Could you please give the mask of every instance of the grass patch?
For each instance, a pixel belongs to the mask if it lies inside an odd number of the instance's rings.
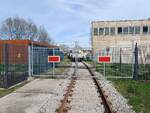
[[[70,65],[71,67],[71,63],[70,58],[69,60],[67,56],[64,56],[63,62],[62,60],[60,63],[56,63],[55,70],[55,74],[59,75],[60,73],[60,75],[65,72],[65,68],[66,70]],[[49,73],[51,73],[52,75],[53,68],[50,68],[48,72]]]
[[[0,89],[0,98],[11,93],[16,90],[28,83],[27,81],[25,82],[20,84],[14,87],[7,89]]]
[[[53,71],[53,63],[48,63],[48,66],[44,64],[43,65],[39,64],[34,64],[33,70],[33,74],[36,75],[52,75]],[[71,63],[67,56],[64,56],[63,61],[62,59],[60,63],[55,63],[55,74],[60,75],[64,72],[67,67],[71,66]]]
[[[122,76],[124,77],[128,76],[132,76],[132,65],[130,64],[121,64],[117,63],[119,64],[115,63],[106,63],[105,66],[106,76]],[[100,63],[96,65],[96,71],[97,71],[101,73],[103,73],[104,64]]]
[[[70,66],[71,64],[70,58],[69,60],[67,56],[64,56],[64,60],[62,61],[58,64],[57,65],[55,70],[56,74],[61,74],[65,71],[66,67],[64,66]]]
[[[150,83],[146,83],[141,81],[136,81],[129,79],[110,79],[113,83],[116,88],[123,96],[129,100],[129,104],[132,105],[134,110],[138,113],[150,113]]]
[[[137,113],[150,113],[150,83],[148,83],[141,81],[137,81],[130,79],[108,79],[111,80],[116,88],[125,98],[129,100],[129,104],[133,106],[133,108],[136,112]],[[113,64],[106,64],[106,76],[131,76],[132,74],[132,65],[130,64],[122,64],[120,67],[120,64],[115,64],[115,63]],[[149,79],[150,71],[150,65],[139,65],[139,76],[140,78],[144,77]],[[97,62],[96,67],[96,71],[103,73],[103,64],[98,64]],[[92,65],[94,63],[90,62],[86,62]]]

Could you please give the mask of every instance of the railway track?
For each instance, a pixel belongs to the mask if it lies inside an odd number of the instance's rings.
[[[64,95],[63,101],[62,99],[59,108],[55,111],[58,113],[115,113],[111,108],[110,104],[107,99],[107,96],[104,95],[104,91],[101,88],[101,86],[98,80],[95,78],[93,73],[91,69],[84,63],[78,63],[78,69],[74,71],[74,73],[67,88],[66,92]]]

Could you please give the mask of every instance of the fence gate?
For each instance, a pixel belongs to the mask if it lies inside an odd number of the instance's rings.
[[[61,75],[62,73],[61,68],[63,68],[66,66],[62,63],[64,63],[64,54],[59,50],[60,49],[56,47],[54,48],[45,47],[33,46],[32,48],[32,46],[28,49],[30,49],[30,57],[29,55],[30,59],[29,57],[30,61],[29,66],[30,69],[29,74],[35,76],[52,76],[53,74],[57,75]],[[59,63],[54,63],[48,62],[48,56],[54,56],[52,55],[56,55],[60,56],[60,58],[61,62]],[[55,65],[55,73],[54,73],[53,69],[53,65]]]
[[[98,63],[96,66],[96,70],[103,74],[104,75],[108,78],[132,78],[136,80],[150,80],[150,45],[138,45],[136,44],[134,48],[126,47],[118,48],[120,47],[110,48],[109,47],[109,52],[107,51],[108,49],[106,48],[102,49],[104,50],[98,51],[96,52],[94,58],[94,60],[97,64],[97,60],[98,56],[109,56],[111,60],[110,63]]]
[[[103,74],[104,75],[108,78],[133,78],[133,59],[134,55],[132,49],[133,48],[125,47],[127,48],[123,47],[125,48],[113,47],[115,48],[108,48],[110,49],[105,48],[100,51],[97,51],[95,55],[95,60],[97,63],[98,56],[106,56],[110,57],[110,62],[106,63],[98,63],[96,66],[96,70]]]

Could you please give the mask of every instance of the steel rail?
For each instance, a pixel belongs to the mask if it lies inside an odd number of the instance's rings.
[[[118,113],[114,111],[113,110],[111,106],[111,102],[109,101],[108,101],[107,97],[109,97],[103,93],[106,91],[103,90],[100,83],[94,76],[95,76],[93,72],[90,68],[86,63],[82,62],[88,70],[91,75],[94,82],[97,88],[98,92],[99,93],[101,97],[100,97],[102,100],[103,106],[104,104],[105,112],[103,113]],[[67,113],[67,111],[71,108],[69,108],[66,106],[69,101],[68,100],[69,96],[72,96],[73,89],[77,78],[75,75],[76,75],[76,69],[75,72],[74,72],[70,82],[67,90],[65,94],[64,93],[64,97],[62,101],[61,99],[61,104],[57,110],[55,111],[58,113]]]
[[[68,88],[65,94],[64,93],[64,97],[62,101],[61,99],[61,104],[57,110],[55,111],[58,113],[65,113],[70,109],[65,105],[69,102],[68,99],[71,95],[72,96],[73,89],[76,81],[76,76],[75,78],[76,72],[76,70],[75,70],[71,79],[70,84],[69,82]]]
[[[93,76],[95,76],[93,72],[90,68],[86,63],[82,62],[87,68],[89,71],[95,84],[96,84],[99,94],[100,93],[103,103],[103,104],[105,108],[105,113],[117,113],[115,110],[114,112],[111,106],[111,102],[107,99],[108,96],[103,93],[106,91],[103,90],[100,83],[97,79],[97,78]]]

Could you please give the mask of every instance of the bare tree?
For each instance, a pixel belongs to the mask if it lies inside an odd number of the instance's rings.
[[[28,39],[41,42],[46,42],[51,43],[53,42],[46,30],[45,28],[40,26],[39,29],[36,24],[30,20],[26,21],[25,19],[18,17],[13,17],[15,18],[10,17],[6,19],[2,24],[1,29],[0,27],[0,32],[4,33],[3,34],[3,36],[1,36],[1,39],[4,39],[4,37],[7,39]]]
[[[52,43],[52,40],[46,30],[43,26],[40,26],[39,30],[38,31],[38,41],[41,42],[45,42]]]
[[[2,26],[0,30],[2,31],[0,32],[4,32],[0,34],[3,34],[1,35],[5,37],[6,34],[11,40],[13,37],[13,21],[11,17],[10,17],[6,19],[5,22],[2,23]],[[3,37],[2,37],[2,38],[3,38]]]
[[[16,17],[14,18],[10,17],[6,19],[2,24],[1,31],[3,34],[5,36],[9,39],[24,39],[25,37],[25,30],[27,29],[25,29],[27,25],[27,21],[26,21],[22,18]]]
[[[37,28],[36,24],[34,24],[31,20],[27,23],[26,30],[25,29],[26,33],[25,32],[26,36],[25,39],[36,40],[37,40],[38,34],[38,26]]]

